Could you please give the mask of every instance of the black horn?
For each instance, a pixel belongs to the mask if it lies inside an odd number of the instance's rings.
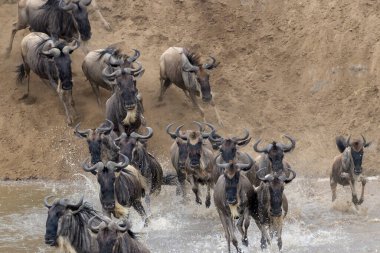
[[[130,63],[132,63],[137,60],[140,56],[140,51],[136,49],[133,49],[134,53],[134,55],[130,57],[127,58],[127,61]]]
[[[80,208],[83,204],[84,198],[83,194],[80,199],[77,203],[69,203],[67,204],[67,208],[71,208],[70,209],[75,211],[76,210],[80,209]]]
[[[266,153],[268,152],[267,149],[262,149],[258,147],[258,146],[261,141],[261,139],[259,139],[253,146],[254,151],[258,153]]]
[[[218,64],[216,64],[216,59],[214,57],[210,56],[209,56],[211,59],[211,63],[207,63],[203,64],[203,68],[206,69],[210,69],[210,70],[218,66]]]
[[[48,195],[50,196],[46,196],[44,199],[44,203],[45,207],[49,208],[49,210],[52,206],[53,205],[48,203],[50,198],[55,197],[55,195]]]
[[[93,173],[104,168],[104,166],[103,162],[99,162],[92,166],[89,166],[88,163],[89,159],[90,161],[90,157],[86,159],[82,164],[82,168],[87,172],[93,172]]]
[[[139,66],[136,68],[123,68],[123,73],[127,74],[131,74],[132,75],[136,73],[137,73],[142,70],[142,64],[140,62],[136,61],[134,62]]]
[[[178,126],[175,132],[176,136],[179,138],[184,139],[182,140],[186,140],[188,139],[186,135],[182,135],[180,131],[181,129],[184,125],[179,125],[181,126]]]
[[[72,43],[74,44],[70,44],[63,47],[62,52],[63,53],[67,55],[68,54],[70,54],[80,46],[80,44],[78,40],[74,39]]]
[[[350,140],[351,136],[350,134],[346,141],[346,146],[347,148],[350,144]]]
[[[166,127],[166,131],[168,135],[171,135],[169,136],[173,139],[176,139],[177,137],[175,133],[176,132],[170,132],[170,128],[176,123],[172,123],[170,124]]]
[[[107,127],[103,127],[105,126],[99,127],[95,130],[99,133],[105,133],[109,132],[114,129],[114,125],[113,122],[107,119],[106,118],[106,122],[104,122],[109,124],[109,126]]]
[[[91,129],[81,130],[79,130],[80,124],[79,122],[75,127],[74,132],[75,135],[79,137],[87,138],[91,131]]]
[[[123,220],[121,222],[117,223],[117,229],[118,231],[123,233],[127,231],[130,227],[130,226],[127,221]]]
[[[249,131],[248,130],[244,128],[244,133],[243,137],[238,138],[240,137],[234,137],[234,140],[237,141],[242,141],[247,139],[248,137],[249,139]]]
[[[288,141],[289,139],[291,143],[288,145],[281,144],[281,148],[283,149],[283,152],[288,152],[295,148],[296,141],[295,140],[295,139],[287,135],[284,135],[284,137],[288,139]]]
[[[63,10],[68,11],[73,10],[78,8],[79,7],[75,4],[71,2],[67,3],[66,4],[65,0],[60,0],[59,4],[59,8]]]
[[[248,155],[247,154],[249,161],[249,163],[248,164],[238,163],[236,165],[240,170],[247,171],[251,169],[254,163],[254,160]]]
[[[97,234],[99,231],[101,224],[101,223],[97,226],[93,226],[93,222],[96,217],[97,219],[97,216],[93,216],[93,218],[92,216],[88,222],[88,226],[93,233]]]
[[[118,154],[124,159],[122,159],[123,161],[119,163],[114,162],[112,161],[108,161],[106,165],[107,168],[113,171],[119,171],[119,170],[124,168],[129,164],[129,160],[128,157],[121,153]]]
[[[132,132],[130,135],[130,137],[138,139],[148,139],[152,137],[153,135],[153,129],[150,127],[146,127],[148,131],[149,132],[145,135],[142,135],[135,132]]]
[[[365,148],[369,146],[370,146],[371,142],[368,142],[368,144],[364,136],[362,134],[361,136],[363,140],[363,145]]]
[[[214,129],[209,136],[209,138],[212,142],[219,143],[223,141],[224,139],[221,137],[216,137],[216,131],[218,130]]]

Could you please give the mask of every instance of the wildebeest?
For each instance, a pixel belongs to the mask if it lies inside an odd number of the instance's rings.
[[[114,46],[110,46],[104,49],[95,50],[90,52],[86,55],[82,64],[82,69],[87,79],[90,83],[99,105],[101,104],[100,97],[99,86],[107,90],[112,91],[117,87],[116,83],[114,78],[105,78],[102,72],[108,73],[112,73],[117,70],[118,67],[130,67],[130,64],[136,60],[140,56],[140,52],[135,49],[135,55],[130,57],[127,55],[122,53],[120,49],[119,49]],[[142,75],[142,72],[139,74]]]
[[[207,187],[207,194],[205,204],[207,208],[211,205],[211,200],[210,191],[213,186],[212,174],[215,168],[215,164],[213,154],[210,148],[209,148],[204,144],[204,140],[208,138],[210,134],[203,131],[199,131],[189,130],[184,134],[180,132],[183,125],[176,129],[176,136],[187,142],[187,158],[185,164],[185,171],[187,180],[189,180],[196,198],[196,203],[202,204],[200,197],[199,188],[199,184],[206,185]]]
[[[257,159],[258,161],[259,173],[263,173],[259,175],[262,176],[273,173],[275,174],[273,175],[285,173],[286,175],[290,175],[288,170],[290,167],[289,163],[283,159],[285,153],[289,152],[295,148],[296,141],[292,137],[285,135],[285,136],[291,143],[287,145],[280,143],[274,141],[265,148],[259,148],[260,139],[254,144],[253,149],[257,152],[263,154]]]
[[[211,104],[215,111],[219,124],[223,124],[215,104],[211,93],[211,89],[209,81],[209,75],[206,70],[211,70],[217,66],[216,59],[211,56],[212,62],[203,64],[200,63],[200,57],[197,53],[185,48],[177,47],[170,47],[160,56],[160,80],[161,86],[159,100],[162,101],[165,92],[169,86],[173,83],[184,91],[185,95],[190,98],[194,106],[200,113],[204,121],[206,121],[204,112],[197,102],[196,96],[202,96],[203,101]]]
[[[284,185],[291,182],[296,177],[296,173],[291,169],[289,167],[290,176],[268,174],[262,177],[260,171],[258,177],[262,182],[255,190],[257,194],[256,198],[249,202],[249,212],[254,219],[262,235],[261,240],[261,247],[262,249],[266,248],[267,244],[270,244],[270,240],[275,236],[277,237],[277,243],[280,251],[282,247],[282,231],[283,221],[288,211],[288,203],[284,192]],[[269,235],[268,233],[267,226],[269,227]]]
[[[366,139],[362,135],[362,140],[356,140],[350,141],[350,136],[347,140],[341,136],[336,137],[336,144],[339,150],[342,154],[335,157],[332,167],[332,171],[330,175],[330,184],[332,192],[332,201],[335,201],[336,197],[336,192],[337,184],[344,185],[342,186],[350,185],[351,190],[352,194],[352,201],[355,206],[362,204],[364,200],[364,190],[367,180],[362,174],[362,161],[364,153],[364,148],[368,147],[372,142],[367,143]],[[362,189],[360,199],[358,199],[357,195],[356,186],[360,181],[362,185]]]
[[[100,186],[100,193],[99,195],[101,204],[103,209],[103,213],[109,217],[113,214],[117,218],[127,216],[129,212],[123,207],[128,207],[133,206],[143,219],[146,226],[148,222],[145,210],[141,202],[141,199],[148,190],[147,185],[144,178],[137,169],[132,166],[129,166],[129,158],[120,153],[123,160],[119,163],[108,161],[105,165],[103,162],[99,162],[91,166],[87,165],[88,159],[81,165],[86,172],[91,172],[97,174],[97,179]],[[117,172],[121,172],[117,176]]]
[[[118,137],[113,130],[114,126],[112,122],[108,120],[104,121],[99,127],[95,129],[91,129],[81,130],[79,129],[80,123],[77,124],[74,130],[75,135],[81,138],[86,138],[86,139],[91,157],[91,164],[95,164],[101,161],[112,161],[117,162],[119,159],[118,148],[114,144],[114,140]]]
[[[88,18],[87,7],[91,2],[91,0],[72,0],[68,1],[62,0],[20,0],[18,4],[18,20],[13,26],[8,47],[5,54],[9,55],[11,51],[14,38],[17,31],[29,27],[31,31],[38,32],[42,32],[50,35],[54,43],[56,43],[60,37],[68,42],[74,39],[79,39],[78,32],[82,41],[88,41],[91,37],[91,27]]]
[[[244,164],[233,161],[226,163],[216,163],[216,166],[223,168],[222,174],[215,185],[214,190],[214,203],[216,207],[223,226],[228,244],[228,252],[230,252],[230,244],[231,240],[238,253],[242,251],[238,246],[238,242],[235,235],[235,227],[233,219],[239,218],[239,220],[244,221],[244,229],[242,228],[243,222],[238,222],[238,227],[242,237],[242,242],[246,245],[248,245],[247,231],[249,226],[249,216],[248,201],[255,201],[256,195],[253,187],[248,178],[241,173],[241,171],[250,170],[253,165],[253,161],[251,158],[250,163]]]
[[[92,218],[94,223],[98,224],[102,221],[97,216],[101,215],[99,211],[94,210],[87,202],[83,202],[83,196],[78,203],[73,203],[68,199],[55,199],[52,204],[48,203],[49,199],[55,196],[47,196],[44,200],[45,206],[49,209],[46,224],[45,243],[48,245],[58,247],[62,253],[98,253],[99,251],[96,239],[91,236],[88,225],[89,220]]]
[[[110,98],[106,101],[106,118],[114,123],[115,126],[114,131],[120,134],[124,132],[128,134],[136,130],[140,127],[144,120],[142,113],[142,104],[138,102],[136,84],[134,78],[138,77],[143,71],[142,65],[138,62],[134,62],[140,66],[136,69],[130,68],[117,68],[113,73],[105,73],[103,70],[103,76],[111,80],[115,80],[116,84],[118,87]]]
[[[216,159],[216,163],[227,163],[230,161],[234,161],[238,163],[249,163],[252,159],[249,154],[239,151],[238,148],[246,145],[250,142],[251,138],[250,139],[248,130],[244,129],[244,135],[241,137],[236,137],[236,136],[229,138],[224,138],[216,134],[216,130],[212,131],[209,137],[209,139],[214,146],[218,147],[220,153]],[[260,185],[256,177],[256,171],[258,170],[257,166],[255,162],[252,163],[252,169],[242,173],[250,180],[250,182],[256,186]],[[216,167],[214,174],[214,181],[216,182],[223,171]]]
[[[23,38],[21,45],[21,51],[23,62],[17,69],[18,77],[18,81],[21,82],[26,78],[28,83],[28,93],[29,89],[30,69],[42,79],[48,79],[52,87],[57,90],[57,92],[64,106],[68,124],[71,125],[75,120],[77,116],[72,95],[72,89],[73,85],[70,54],[79,46],[79,42],[75,40],[73,44],[67,44],[64,40],[54,44],[53,40],[47,34],[41,33],[31,33]]]
[[[122,154],[128,157],[131,165],[138,169],[141,173],[147,180],[149,190],[145,194],[145,200],[148,207],[150,210],[150,198],[151,194],[159,195],[162,185],[174,184],[176,183],[175,176],[170,174],[164,176],[162,168],[160,164],[153,155],[152,155],[147,151],[145,146],[142,142],[146,141],[153,136],[153,129],[147,126],[148,133],[144,135],[133,132],[129,135],[123,133],[119,138],[115,139],[115,146],[118,146],[120,154]]]
[[[90,219],[88,225],[93,233],[97,234],[97,240],[99,247],[100,253],[149,253],[150,251],[140,242],[136,239],[136,234],[131,231],[131,224],[126,220],[121,220],[117,222],[112,220],[106,216],[102,216],[103,221],[98,225],[94,226],[93,223],[94,218]]]

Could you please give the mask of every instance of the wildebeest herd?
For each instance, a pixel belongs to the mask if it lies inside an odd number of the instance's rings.
[[[137,81],[144,73],[143,65],[138,60],[141,52],[135,48],[132,56],[113,46],[88,52],[84,42],[91,38],[91,28],[86,8],[92,3],[106,28],[110,28],[98,9],[94,0],[19,0],[18,22],[14,24],[7,53],[10,53],[16,31],[28,27],[32,31],[21,41],[21,51],[23,62],[17,69],[17,78],[21,83],[27,77],[29,93],[29,79],[31,70],[56,90],[64,107],[68,124],[73,125],[78,119],[72,92],[73,83],[70,54],[80,46],[87,53],[82,64],[83,73],[90,83],[99,105],[103,106],[99,92],[100,87],[113,93],[106,102],[105,121],[93,129],[81,129],[78,123],[74,130],[75,135],[87,141],[90,155],[81,165],[84,171],[96,175],[100,187],[99,198],[102,208],[102,212],[93,209],[92,205],[82,199],[77,203],[65,198],[58,199],[48,195],[43,202],[48,209],[46,225],[45,243],[59,248],[63,252],[78,253],[103,252],[151,252],[138,239],[132,231],[128,210],[132,206],[142,218],[145,226],[149,227],[151,196],[159,195],[162,185],[175,185],[177,194],[187,202],[187,184],[191,185],[196,204],[203,205],[199,186],[206,185],[206,197],[204,201],[206,208],[211,207],[211,191],[213,191],[213,201],[224,229],[229,253],[231,241],[237,252],[241,252],[235,230],[240,231],[242,244],[248,246],[247,232],[252,217],[261,233],[261,248],[265,249],[275,236],[279,250],[283,247],[281,238],[283,221],[288,211],[288,201],[284,192],[285,185],[295,179],[296,173],[284,158],[285,154],[295,149],[296,140],[285,134],[288,144],[274,141],[260,148],[261,140],[256,141],[252,149],[261,155],[256,159],[238,149],[249,144],[251,140],[249,132],[246,128],[241,136],[221,136],[214,125],[206,122],[204,111],[197,103],[197,95],[214,108],[218,123],[223,124],[212,97],[208,71],[218,66],[216,59],[210,56],[210,61],[201,63],[199,54],[186,48],[170,47],[160,57],[160,101],[169,86],[173,83],[181,89],[201,114],[203,122],[194,121],[195,129],[183,129],[184,125],[167,124],[166,131],[173,142],[170,148],[170,157],[175,173],[164,173],[161,164],[148,150],[149,140],[153,135],[153,129],[149,127],[144,116],[143,99],[137,88]],[[338,136],[335,143],[342,154],[335,158],[330,178],[333,202],[336,198],[336,184],[351,186],[352,201],[356,207],[363,203],[366,180],[362,173],[363,150],[371,144],[364,138],[351,140]],[[362,191],[359,199],[356,192],[358,182],[362,184]]]

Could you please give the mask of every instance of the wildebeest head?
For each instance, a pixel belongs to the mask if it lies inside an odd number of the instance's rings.
[[[176,144],[178,148],[178,163],[179,169],[184,169],[185,167],[186,162],[188,154],[188,152],[187,141],[184,140],[178,137],[177,138],[176,132],[178,131],[179,134],[183,135],[187,134],[184,132],[179,130],[180,128],[180,126],[177,128],[175,132],[170,132],[170,128],[175,124],[173,122],[166,127],[166,131],[170,136],[170,137],[176,141]]]
[[[336,139],[336,143],[340,152],[345,152],[346,148],[350,148],[350,155],[351,155],[354,166],[354,172],[357,176],[358,175],[362,172],[362,162],[364,154],[364,148],[369,147],[371,143],[371,142],[368,143],[363,135],[360,136],[362,136],[362,140],[359,139],[351,140],[350,135],[347,139],[347,140],[342,137],[343,136],[338,136]]]
[[[97,174],[97,179],[100,186],[100,200],[103,208],[108,211],[113,211],[115,207],[115,196],[114,185],[116,177],[115,173],[123,170],[129,163],[129,158],[120,153],[123,160],[122,162],[118,163],[113,162],[109,160],[105,166],[103,162],[99,162],[92,166],[88,166],[88,159],[85,160],[82,165],[83,169],[87,172],[91,172]]]
[[[79,42],[75,40],[72,44],[67,44],[61,41],[55,44],[52,40],[49,40],[44,43],[41,51],[41,55],[47,57],[49,61],[53,61],[58,71],[59,79],[61,81],[63,89],[67,87],[71,88],[73,84],[72,78],[71,61],[70,55],[73,51],[79,47]]]
[[[261,139],[260,139],[255,143],[253,147],[255,151],[259,153],[263,153],[267,154],[270,161],[272,165],[272,168],[275,173],[281,173],[284,169],[283,165],[283,161],[284,153],[289,152],[295,148],[295,141],[292,137],[285,135],[286,138],[290,140],[291,143],[287,145],[279,143],[278,143],[274,141],[265,148],[263,149],[259,148],[258,146],[261,141]]]
[[[114,127],[114,125],[112,121],[106,120],[101,126],[95,129],[79,130],[80,124],[79,122],[77,125],[74,131],[75,135],[81,138],[86,138],[88,144],[89,150],[91,157],[91,163],[94,164],[98,163],[98,162],[102,161],[102,146],[104,145],[105,139],[104,141],[104,136],[106,136],[110,134]]]
[[[179,126],[176,131],[176,136],[187,142],[187,163],[188,161],[190,167],[194,169],[200,169],[201,167],[201,158],[203,150],[203,141],[209,137],[210,133],[206,133],[203,128],[200,122],[194,121],[194,123],[198,125],[199,129],[200,130],[196,131],[190,130],[186,131],[186,134],[180,131],[183,126],[183,125]],[[215,129],[214,128],[211,124],[205,123],[213,130]]]
[[[200,64],[199,60],[199,56],[193,53],[188,53],[187,58],[188,59],[184,61],[183,67],[182,65],[182,70],[186,72],[190,72],[195,74],[196,80],[199,84],[202,95],[202,100],[205,102],[210,102],[212,99],[211,89],[209,81],[209,74],[206,70],[211,70],[219,65],[216,62],[215,58],[210,56],[211,60],[212,60],[211,63]]]
[[[291,176],[287,177],[285,175],[275,176],[271,175],[273,174],[268,174],[264,177],[262,177],[258,176],[259,179],[264,182],[268,184],[270,201],[270,212],[271,216],[278,217],[282,215],[282,199],[284,187],[284,184],[290,183],[296,176],[296,172],[290,169],[288,170],[291,172]],[[257,174],[259,175],[260,170]]]
[[[103,79],[108,80],[111,82],[116,82],[117,87],[118,87],[115,91],[116,96],[118,97],[118,101],[120,102],[122,107],[127,111],[134,110],[137,104],[137,89],[135,79],[141,76],[144,71],[140,62],[134,62],[139,65],[136,69],[127,67],[117,68],[113,73],[108,73],[108,68],[106,67],[103,71]]]
[[[233,218],[237,218],[241,215],[248,200],[246,194],[241,194],[241,184],[239,184],[240,180],[240,172],[241,170],[245,171],[250,170],[254,162],[250,157],[248,164],[235,163],[235,161],[231,161],[227,163],[216,163],[217,167],[224,169],[223,176],[224,174],[225,188],[225,197],[226,203],[229,207]],[[218,160],[216,156],[215,161]]]
[[[249,138],[249,134],[248,130],[244,129],[244,136],[240,138],[238,137],[227,138],[227,139],[224,138],[216,135],[216,130],[213,130],[210,135],[209,138],[212,144],[218,146],[223,161],[231,161],[235,159],[238,147],[247,145],[250,142],[251,138]]]
[[[102,219],[103,220],[98,226],[94,226],[93,223],[94,218],[91,218],[88,223],[89,227],[93,233],[97,234],[97,240],[99,247],[99,252],[106,253],[112,253],[116,243],[117,243],[118,238],[124,236],[124,233],[128,233],[131,238],[135,238],[135,234],[131,230],[131,225],[127,220],[122,220],[117,222],[111,220],[108,216],[103,216]]]
[[[90,4],[92,0],[69,0],[71,1],[60,0],[59,4],[59,8],[65,11],[70,12],[71,10],[72,15],[76,22],[78,31],[80,34],[82,40],[85,41],[89,40],[91,37],[91,26],[88,17],[87,6],[90,5]]]
[[[148,133],[144,135],[133,132],[129,135],[125,134],[127,133],[122,133],[122,134],[119,138],[115,139],[115,144],[119,149],[120,153],[126,156],[131,160],[129,161],[137,162],[141,161],[143,158],[144,150],[142,149],[145,149],[143,142],[147,140],[153,136],[153,129],[149,127],[147,127]]]
[[[44,205],[49,209],[46,224],[45,243],[51,246],[57,246],[58,233],[60,221],[66,215],[74,215],[80,211],[83,204],[83,196],[78,203],[72,203],[67,199],[57,199],[51,204],[48,203],[49,199],[55,196],[47,196],[44,200]]]

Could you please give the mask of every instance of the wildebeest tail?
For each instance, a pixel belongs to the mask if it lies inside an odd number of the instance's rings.
[[[338,150],[342,153],[343,153],[347,146],[347,144],[345,138],[343,136],[340,136],[336,137],[336,143]]]
[[[15,72],[17,73],[17,82],[18,84],[22,84],[22,82],[26,77],[26,73],[24,64],[20,64],[19,67],[18,65]]]
[[[164,175],[162,180],[162,184],[165,185],[177,185],[178,183],[178,178],[176,174],[169,173],[165,175]]]

